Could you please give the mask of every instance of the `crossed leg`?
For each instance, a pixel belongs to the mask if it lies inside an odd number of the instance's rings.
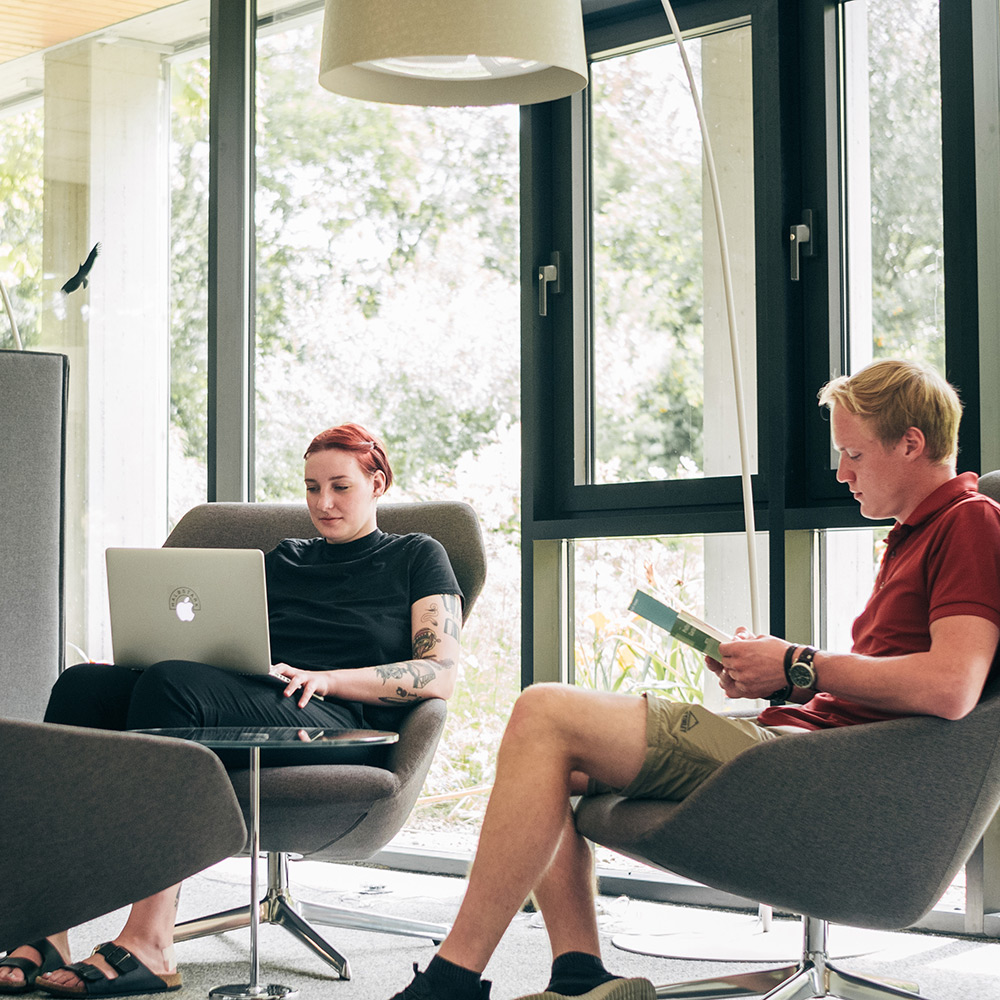
[[[600,954],[592,885],[592,862],[589,847],[575,830],[569,803],[570,796],[584,791],[587,776],[613,787],[625,787],[640,770],[646,751],[646,703],[640,697],[581,690],[561,685],[536,685],[525,690],[515,705],[499,750],[495,781],[463,903],[438,955],[453,963],[481,974],[514,915],[532,890],[545,918],[554,956],[573,951]]]

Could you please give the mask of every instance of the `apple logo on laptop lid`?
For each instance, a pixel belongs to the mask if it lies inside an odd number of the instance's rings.
[[[181,587],[174,590],[170,596],[169,606],[174,612],[179,620],[183,622],[190,622],[194,620],[196,613],[201,610],[200,600],[195,591],[187,587]]]

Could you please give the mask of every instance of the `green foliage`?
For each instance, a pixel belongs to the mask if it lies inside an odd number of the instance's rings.
[[[939,7],[937,0],[880,4],[869,16],[872,252],[873,283],[872,328],[875,357],[905,357],[930,363],[944,371],[944,301],[942,180],[941,171]]]
[[[386,405],[379,408],[378,423],[388,429],[384,437],[389,454],[396,456],[393,473],[402,487],[412,494],[433,484],[434,494],[455,485],[454,471],[461,457],[467,453],[475,454],[493,435],[495,429],[509,410],[509,400],[483,400],[479,407],[457,407],[431,387],[426,387],[403,370],[389,375],[385,384]]]
[[[597,461],[619,481],[641,481],[701,468],[703,458],[703,296],[701,229],[702,176],[699,147],[677,139],[677,112],[665,110],[664,86],[657,62],[665,58],[664,49],[602,64],[594,76],[593,150],[595,259],[594,270],[594,305],[598,360],[595,431]]]
[[[172,73],[171,214],[171,344],[170,402],[172,432],[179,440],[183,457],[204,462],[207,452],[207,368],[209,136],[208,108],[209,66],[207,57],[176,65]]]
[[[634,614],[597,610],[588,615],[584,627],[578,628],[575,652],[577,685],[596,690],[633,693],[654,693],[676,701],[700,703],[703,697],[702,684],[704,665],[699,654],[673,639],[656,626]]]
[[[576,583],[575,676],[577,685],[596,690],[632,693],[652,692],[679,701],[702,702],[704,663],[702,655],[676,640],[659,627],[626,609],[635,590],[641,588],[674,607],[700,612],[703,603],[702,578],[704,558],[697,538],[682,537],[606,539],[574,543],[574,575]]]

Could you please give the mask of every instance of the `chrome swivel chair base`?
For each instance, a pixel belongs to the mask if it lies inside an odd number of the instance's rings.
[[[827,925],[825,921],[803,917],[803,957],[797,965],[690,981],[657,987],[656,996],[665,1000],[726,1000],[743,997],[759,997],[763,1000],[814,1000],[818,998],[836,998],[840,1000],[881,1000],[892,997],[913,1000],[919,989],[916,984],[881,982],[864,978],[835,968],[827,960]]]
[[[448,926],[404,919],[304,901],[296,902],[289,893],[288,859],[285,853],[268,852],[268,889],[260,904],[260,922],[281,925],[333,968],[341,979],[350,980],[351,974],[349,962],[316,931],[310,922],[339,927],[408,936],[428,938],[436,944],[440,943],[450,930]],[[244,906],[176,924],[174,931],[174,942],[181,942],[245,927],[250,925],[250,907]]]

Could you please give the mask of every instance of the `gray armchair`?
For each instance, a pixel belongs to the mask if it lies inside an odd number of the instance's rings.
[[[229,780],[218,758],[202,746],[157,737],[0,719],[0,800],[4,803],[0,834],[0,883],[3,887],[3,904],[0,908],[0,952],[69,928],[166,888],[241,849],[247,839],[243,818]]]
[[[978,706],[962,721],[915,717],[786,737],[751,748],[726,765],[682,802],[631,800],[608,794],[581,800],[576,812],[577,829],[586,837],[622,853],[705,884],[803,916],[803,958],[794,966],[659,987],[657,996],[705,1000],[766,994],[775,1000],[833,996],[849,998],[912,997],[912,993],[839,970],[828,962],[826,940],[827,921],[875,929],[902,929],[927,914],[971,854],[1000,805],[1000,677],[992,677]],[[980,488],[991,495],[1000,475],[982,478]]]
[[[294,900],[289,893],[287,857],[291,852],[319,860],[354,862],[370,858],[398,832],[411,812],[424,781],[446,720],[446,703],[434,698],[407,710],[383,710],[375,722],[378,728],[399,731],[399,741],[390,747],[384,767],[356,764],[262,767],[260,791],[261,846],[268,856],[268,890],[260,905],[260,921],[281,924],[331,965],[342,979],[350,979],[350,963],[314,930],[312,923],[442,939],[447,927]],[[214,503],[197,506],[183,517],[165,542],[166,546],[259,548],[266,551],[286,537],[316,537],[305,505]],[[396,533],[419,531],[435,537],[445,547],[465,597],[463,620],[467,619],[484,583],[486,566],[482,535],[477,516],[469,505],[459,502],[381,503],[377,519],[381,529]],[[249,925],[249,908],[243,907],[177,925],[175,942]],[[234,771],[231,776],[245,814],[249,808],[248,772]]]

